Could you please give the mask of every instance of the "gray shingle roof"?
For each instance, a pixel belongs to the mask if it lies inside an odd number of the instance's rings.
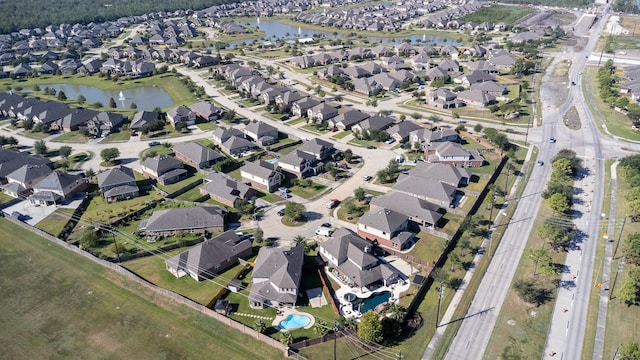
[[[144,160],[141,165],[156,172],[159,175],[163,174],[168,171],[174,169],[181,168],[183,167],[183,163],[177,159],[168,155],[163,154],[151,157]]]
[[[433,199],[445,204],[449,204],[453,199],[456,189],[456,187],[433,179],[427,179],[410,175],[401,174],[397,182],[393,187],[394,190],[401,191],[408,194],[418,196],[422,198]]]
[[[217,206],[207,206],[205,207],[178,208],[155,211],[151,217],[147,221],[146,227],[142,230],[149,232],[155,232],[194,229],[200,229],[214,227],[220,227],[224,226],[224,216],[226,210]]]
[[[390,209],[378,208],[378,209],[370,211],[365,214],[360,218],[359,223],[390,234],[394,232],[404,224],[408,220],[408,216]]]
[[[425,200],[406,194],[394,191],[391,191],[382,196],[373,198],[371,202],[372,207],[377,207],[389,209],[403,214],[409,217],[420,219],[430,224],[436,224],[441,219],[442,215],[436,211],[440,208],[439,207]]]
[[[48,166],[44,165],[25,165],[7,175],[7,177],[21,183],[26,184],[32,181],[43,178],[53,172]]]
[[[214,161],[218,159],[223,158],[224,156],[211,149],[196,142],[190,142],[188,143],[179,143],[174,145],[174,152],[182,154],[185,157],[198,164]]]
[[[97,174],[98,184],[100,188],[102,188],[121,184],[125,184],[135,180],[135,176],[132,169],[123,166],[119,166],[110,169],[101,173]]]
[[[259,160],[255,162],[249,162],[244,165],[241,169],[245,172],[256,176],[260,178],[265,179],[269,178],[278,168],[277,164],[272,164],[263,160]]]
[[[251,241],[247,239],[242,240],[236,235],[234,231],[230,230],[225,232],[214,238],[205,241],[200,244],[165,261],[166,265],[176,270],[184,270],[202,277],[212,277],[215,273],[215,268],[226,260],[243,253],[250,252],[251,248]],[[227,264],[232,266],[232,263]]]
[[[252,285],[249,297],[250,301],[258,301],[263,302],[267,300],[276,301],[286,303],[295,303],[297,299],[297,294],[301,279],[302,273],[302,267],[304,256],[304,250],[301,244],[295,244],[289,247],[270,248],[262,247],[255,261],[255,265],[252,276],[254,281]],[[278,291],[280,289],[295,289],[294,293],[286,293]],[[263,279],[268,279],[268,281],[259,281]]]

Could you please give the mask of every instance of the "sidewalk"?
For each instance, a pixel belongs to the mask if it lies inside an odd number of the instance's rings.
[[[447,327],[448,323],[452,321],[453,315],[459,304],[465,291],[475,272],[476,267],[484,253],[477,253],[473,260],[472,265],[465,275],[460,286],[456,291],[439,324],[442,324],[436,330],[423,355],[422,359],[432,359],[442,337]],[[499,211],[491,227],[489,234],[482,243],[482,248],[486,249],[491,245],[492,237],[494,233],[493,229],[501,223],[505,213],[504,211]],[[520,186],[522,180],[522,176],[518,176],[509,194],[509,198],[512,198]],[[520,171],[522,172],[528,164],[531,158],[533,146],[529,146],[525,160]],[[505,205],[509,205],[510,201],[506,201]]]

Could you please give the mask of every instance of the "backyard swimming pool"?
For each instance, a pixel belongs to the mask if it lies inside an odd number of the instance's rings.
[[[311,319],[307,316],[290,314],[283,320],[278,324],[278,329],[288,330],[292,329],[299,328],[306,326],[310,323]]]
[[[359,307],[361,313],[364,314],[370,310],[374,310],[376,306],[380,304],[388,301],[392,294],[388,291],[384,291],[373,295],[363,300]]]

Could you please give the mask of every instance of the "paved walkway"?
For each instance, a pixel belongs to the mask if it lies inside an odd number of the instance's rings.
[[[604,353],[604,346],[606,323],[609,296],[610,286],[611,263],[613,259],[613,250],[615,241],[615,237],[621,237],[615,233],[616,221],[617,185],[617,166],[619,162],[615,162],[611,167],[611,179],[610,194],[611,198],[609,214],[605,215],[605,219],[609,219],[607,232],[610,240],[607,240],[605,244],[605,252],[602,271],[602,278],[601,282],[604,290],[600,295],[598,309],[598,316],[593,355],[594,360],[603,359]]]
[[[485,254],[478,252],[473,260],[472,265],[465,275],[460,286],[456,291],[439,324],[442,324],[436,330],[423,355],[422,359],[432,359],[442,337],[449,323],[453,320],[453,316],[455,311],[459,305],[463,295],[466,290],[467,286],[475,273],[476,266]],[[512,187],[508,197],[512,199],[516,192],[521,185],[522,180],[522,176],[518,176]],[[500,224],[504,216],[504,211],[498,211],[492,226],[493,230]],[[532,157],[533,145],[528,150],[521,172],[524,173],[525,168]],[[491,239],[494,233],[492,230],[489,236],[483,241],[482,248],[484,249],[491,248]]]

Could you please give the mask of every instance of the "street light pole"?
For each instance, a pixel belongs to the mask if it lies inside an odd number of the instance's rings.
[[[444,285],[441,281],[440,283],[440,286],[438,290],[439,294],[438,295],[437,317],[436,318],[436,328],[440,327],[439,326],[440,312],[441,304],[441,300],[444,295]]]

